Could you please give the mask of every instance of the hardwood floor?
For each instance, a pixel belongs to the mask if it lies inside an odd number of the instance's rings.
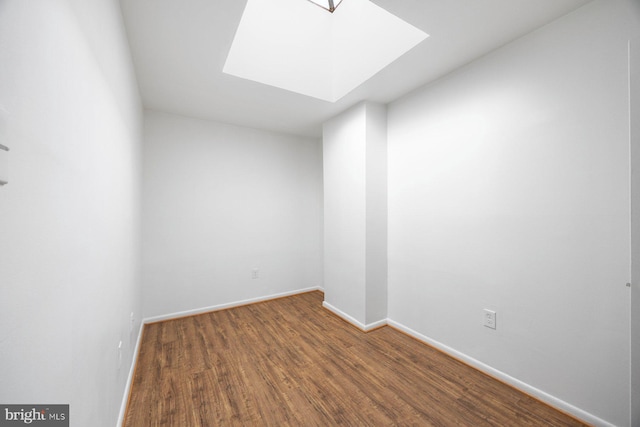
[[[364,333],[320,307],[324,296],[318,291],[291,297],[149,325],[145,327],[124,425],[128,427],[149,426],[330,426],[337,425],[360,426],[579,426],[584,424],[390,327]]]

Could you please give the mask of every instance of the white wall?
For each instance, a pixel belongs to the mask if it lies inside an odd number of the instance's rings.
[[[323,127],[324,228],[324,258],[325,302],[361,323],[365,325],[366,295],[366,104],[362,103],[325,123]]]
[[[1,0],[0,11],[0,105],[7,113],[0,113],[0,143],[9,146],[9,185],[0,188],[0,402],[21,404],[66,403],[71,404],[71,425],[114,426],[117,419],[136,335],[130,336],[130,312],[140,319],[139,255],[139,156],[141,128],[141,110],[117,1],[103,0],[83,5],[85,13],[79,13],[78,4],[60,0]],[[102,24],[99,36],[85,32],[99,15]],[[123,340],[122,364],[118,369],[118,341]]]
[[[387,198],[387,112],[385,106],[368,102],[366,106],[366,142],[366,204],[366,295],[365,300],[366,315],[365,324],[371,324],[385,320],[387,316],[387,217],[388,213]]]
[[[389,318],[485,364],[618,426],[629,425],[629,287],[630,256],[627,40],[633,31],[629,1],[599,0],[475,62],[428,87],[412,93],[388,106],[389,194]],[[484,307],[497,311],[497,330],[486,329],[482,323]]]
[[[155,112],[148,110],[145,114],[145,132],[143,178],[143,291],[145,317],[157,316],[230,303],[322,285],[322,159],[321,146],[318,140],[279,134]],[[252,279],[252,269],[259,269],[259,279]]]
[[[386,110],[385,106],[365,101],[323,124],[324,210],[324,242],[325,306],[363,329],[374,327],[387,319],[387,205]]]

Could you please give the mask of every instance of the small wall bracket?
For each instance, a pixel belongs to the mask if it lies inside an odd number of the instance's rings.
[[[0,145],[0,186],[6,185],[8,182],[8,175],[7,168],[8,160],[7,160],[9,148],[1,144]]]

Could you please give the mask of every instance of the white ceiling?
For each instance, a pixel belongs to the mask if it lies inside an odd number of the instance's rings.
[[[222,71],[247,0],[121,0],[127,30],[143,102],[146,108],[262,129],[309,136],[320,136],[322,122],[363,100],[388,103],[515,39],[544,25],[585,4],[591,0],[372,0],[378,5],[430,35],[430,37],[337,102],[332,103],[226,74]]]

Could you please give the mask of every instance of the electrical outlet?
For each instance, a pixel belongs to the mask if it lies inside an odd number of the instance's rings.
[[[259,270],[257,269],[252,269],[251,274],[251,278],[254,279],[258,279],[259,277]]]
[[[134,312],[131,312],[130,315],[130,335],[132,335],[134,330],[135,321]]]
[[[496,329],[496,312],[488,309],[484,309],[484,326],[492,329]]]

